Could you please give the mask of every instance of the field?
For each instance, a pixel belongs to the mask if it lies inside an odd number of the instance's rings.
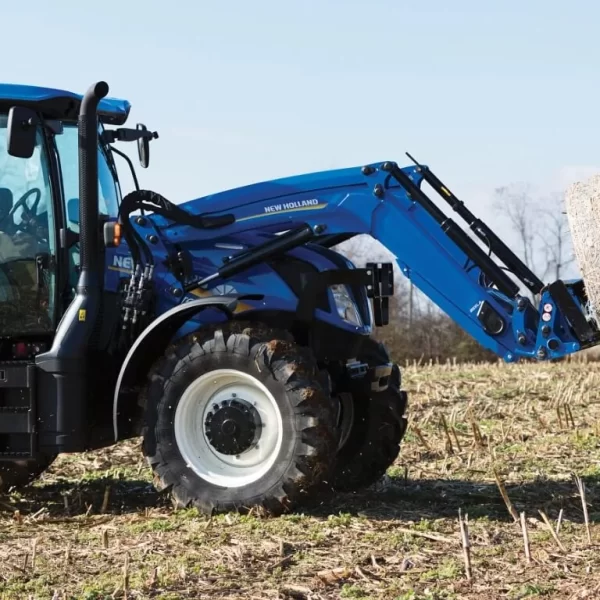
[[[135,441],[102,452],[61,457],[36,484],[18,494],[0,498],[0,598],[148,598],[281,599],[377,598],[401,600],[472,598],[600,598],[600,363],[571,362],[539,365],[409,365],[404,370],[405,388],[410,392],[411,424],[400,457],[380,486],[360,494],[345,496],[304,513],[275,518],[227,515],[209,519],[190,511],[173,511],[167,500],[155,493]],[[466,523],[470,560],[466,561],[462,543],[459,510]],[[530,546],[530,559],[526,556],[521,513]],[[587,511],[583,511],[582,487]]]

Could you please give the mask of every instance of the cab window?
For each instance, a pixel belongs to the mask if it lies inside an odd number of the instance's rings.
[[[59,156],[62,174],[64,197],[66,204],[65,208],[68,228],[79,233],[79,179],[78,144],[78,128],[74,125],[65,125],[62,135],[57,135],[55,140]],[[99,213],[117,219],[119,209],[118,200],[118,192],[113,175],[103,150],[99,146],[98,153],[98,175]]]
[[[43,133],[39,126],[36,132],[36,143],[32,156],[28,158],[13,157],[7,153],[7,114],[0,114],[0,334],[6,336],[48,332],[53,330],[55,313],[55,275],[52,266],[56,256],[55,229],[49,162]]]

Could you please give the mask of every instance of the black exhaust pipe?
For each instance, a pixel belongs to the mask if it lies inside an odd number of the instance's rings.
[[[100,101],[108,94],[109,85],[102,81],[91,86],[85,94],[81,102],[78,121],[79,132],[80,250],[80,273],[74,298],[60,321],[50,351],[36,356],[36,363],[39,369],[39,382],[37,387],[38,405],[39,440],[40,450],[63,452],[81,451],[87,446],[89,433],[87,407],[89,392],[93,385],[89,365],[92,349],[91,344],[100,313],[102,297],[102,280],[99,263],[98,168],[97,156],[98,148],[98,125],[97,112]]]
[[[79,136],[79,181],[80,203],[79,207],[80,227],[80,262],[81,270],[77,288],[78,293],[94,294],[93,290],[97,290],[100,284],[98,239],[99,233],[98,162],[97,158],[98,140],[98,129],[97,112],[99,103],[108,93],[109,87],[106,82],[101,81],[91,86],[83,97],[78,118]]]

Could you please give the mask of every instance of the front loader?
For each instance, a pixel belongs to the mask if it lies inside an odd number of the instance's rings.
[[[141,166],[148,167],[150,141],[158,136],[142,125],[123,129],[131,108],[126,101],[106,98],[108,86],[100,81],[83,96],[44,88],[0,85],[0,359],[0,477],[5,487],[24,484],[39,475],[58,454],[97,448],[140,435],[158,487],[170,492],[177,504],[209,512],[261,507],[273,515],[322,498],[327,491],[354,491],[375,482],[396,459],[406,427],[406,393],[401,390],[400,371],[372,331],[389,321],[388,301],[394,290],[392,264],[369,263],[359,268],[334,249],[339,243],[361,233],[377,239],[393,254],[403,274],[479,342],[505,360],[558,358],[598,343],[599,335],[582,280],[545,284],[423,164],[401,168],[390,161],[264,182],[223,192],[176,205],[158,193],[140,189],[132,162],[114,144],[137,141]],[[421,189],[425,180],[471,229],[471,236],[437,206]],[[127,161],[137,188],[122,198],[116,165],[117,158]],[[520,291],[522,286],[541,300],[537,306]]]

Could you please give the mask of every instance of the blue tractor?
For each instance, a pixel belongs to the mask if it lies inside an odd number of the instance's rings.
[[[135,141],[142,167],[148,167],[150,141],[159,136],[142,125],[125,129],[131,106],[126,101],[108,98],[108,84],[99,81],[83,95],[32,86],[0,85],[0,481],[4,488],[26,484],[42,473],[58,454],[104,447],[123,439],[143,436],[143,453],[154,471],[156,486],[169,492],[178,506],[195,506],[206,513],[259,507],[273,515],[322,498],[329,491],[355,491],[374,483],[396,459],[406,427],[406,393],[401,390],[400,371],[372,332],[389,321],[389,299],[394,289],[392,264],[370,263],[359,268],[332,248],[358,234],[372,235],[393,253],[403,274],[485,347],[511,362],[521,358],[554,359],[600,342],[596,322],[589,316],[583,281],[542,283],[484,223],[475,217],[426,166],[417,163],[404,169],[389,161],[259,183],[175,205],[158,193],[140,189],[132,162],[115,144]],[[421,189],[425,180],[473,230],[471,236],[443,212]],[[132,172],[136,190],[122,197],[117,168],[122,160]],[[517,282],[542,299],[537,307],[523,294]]]

